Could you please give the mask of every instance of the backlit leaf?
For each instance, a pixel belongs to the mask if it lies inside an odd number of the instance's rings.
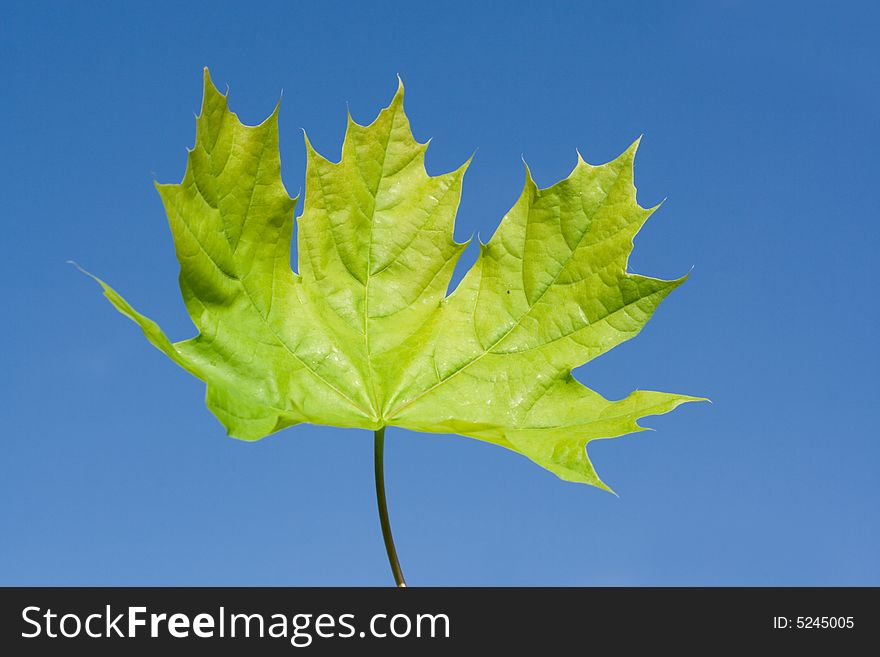
[[[414,140],[403,107],[403,86],[374,122],[364,127],[349,119],[340,162],[324,159],[307,141],[306,203],[297,225],[299,273],[289,266],[296,199],[290,199],[280,177],[277,110],[258,126],[244,126],[228,108],[228,99],[215,88],[206,71],[203,104],[185,175],[180,184],[157,185],[170,222],[180,266],[180,290],[199,335],[176,344],[99,279],[113,305],[140,326],[148,339],[179,365],[207,384],[207,404],[232,436],[250,441],[301,422],[374,430],[388,425],[426,432],[455,433],[493,443],[521,453],[562,478],[605,488],[587,457],[586,443],[640,430],[638,418],[667,412],[698,397],[638,390],[619,402],[608,400],[575,380],[570,371],[636,335],[665,297],[685,279],[659,280],[626,272],[634,236],[654,210],[638,206],[632,175],[637,142],[607,165],[591,166],[580,159],[568,178],[546,189],[538,189],[527,170],[525,189],[454,292],[446,296],[454,268],[466,245],[453,240],[453,226],[468,162],[454,172],[429,177],[423,164],[427,146]]]

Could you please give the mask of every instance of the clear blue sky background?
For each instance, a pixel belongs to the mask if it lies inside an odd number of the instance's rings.
[[[733,585],[880,584],[880,442],[875,421],[877,402],[877,287],[878,13],[869,3],[479,3],[215,3],[14,3],[5,5],[0,32],[3,322],[0,493],[0,584],[86,584],[381,585],[390,583],[373,496],[369,433],[301,425],[251,445],[230,439],[203,404],[204,386],[167,361],[65,261],[72,258],[104,277],[179,340],[194,333],[179,296],[170,232],[152,180],[179,181],[193,137],[205,64],[245,122],[260,122],[285,90],[280,119],[283,177],[292,194],[304,184],[303,126],[319,151],[336,158],[343,135],[347,105],[363,124],[391,99],[399,72],[407,85],[407,109],[418,139],[433,137],[427,165],[432,174],[450,170],[479,148],[467,177],[456,237],[489,236],[522,187],[524,155],[542,187],[566,176],[578,147],[593,164],[608,161],[644,132],[635,177],[644,206],[669,199],[637,238],[630,270],[666,278],[694,271],[637,338],[579,370],[577,376],[607,396],[620,397],[637,387],[705,395],[715,400],[647,421],[657,431],[591,445],[593,460],[620,497],[561,481],[517,455],[473,440],[389,430],[386,459],[393,524],[405,570],[415,585]]]

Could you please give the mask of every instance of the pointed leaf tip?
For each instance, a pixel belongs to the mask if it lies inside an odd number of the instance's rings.
[[[589,483],[599,489],[609,493],[619,499],[620,497],[618,493],[614,490],[604,481],[596,475],[596,479],[595,482],[583,482],[585,483]]]
[[[521,160],[524,168],[525,176],[524,190],[528,190],[533,191],[537,190],[537,186],[532,175],[530,167],[525,158],[524,155],[521,155]]]
[[[398,84],[396,90],[389,107],[397,105],[401,105],[402,106],[404,98],[405,91],[403,82],[401,76],[398,74],[396,75]]]
[[[82,273],[91,276],[91,274],[84,269],[81,265],[72,259],[68,259],[64,263],[72,266]]]
[[[642,135],[640,135],[621,153],[620,158],[632,162],[634,159],[640,145],[642,139]]]
[[[219,90],[211,77],[210,72],[207,66],[203,70],[203,79],[204,93],[206,98],[210,91],[220,96],[225,96]]]
[[[463,175],[468,170],[474,159],[477,152],[476,148],[472,153],[459,168],[458,171],[461,171]],[[426,148],[429,143],[430,143],[430,139],[426,144]]]
[[[319,155],[313,146],[308,136],[307,132],[304,128],[300,128],[302,132],[305,146],[308,157],[320,156]]]
[[[646,209],[652,214],[655,212],[667,202],[668,198],[668,196],[666,196],[653,206]]]

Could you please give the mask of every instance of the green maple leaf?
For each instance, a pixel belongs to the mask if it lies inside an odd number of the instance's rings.
[[[664,413],[697,397],[639,390],[620,401],[610,401],[578,382],[570,371],[638,334],[662,300],[686,278],[666,281],[626,272],[635,234],[654,210],[639,207],[632,176],[636,143],[611,163],[593,167],[580,159],[568,179],[539,190],[528,173],[524,190],[457,289],[446,296],[453,270],[466,245],[453,240],[453,226],[467,163],[452,173],[428,177],[424,167],[425,144],[415,142],[403,109],[403,87],[369,127],[349,120],[340,162],[327,161],[307,143],[306,203],[298,222],[299,274],[290,269],[290,248],[296,199],[290,199],[280,177],[277,111],[258,127],[242,125],[206,73],[203,105],[183,182],[157,186],[168,215],[181,268],[180,286],[187,310],[199,332],[195,338],[173,344],[154,322],[133,309],[117,292],[99,280],[113,306],[139,325],[148,339],[176,363],[207,384],[207,404],[233,437],[251,441],[300,422],[376,430],[392,425],[423,432],[458,433],[517,451],[564,479],[607,488],[594,471],[585,448],[589,441],[639,431],[638,418]]]

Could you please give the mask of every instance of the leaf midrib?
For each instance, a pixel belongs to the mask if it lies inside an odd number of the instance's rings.
[[[395,101],[392,106],[389,122],[388,134],[383,147],[380,165],[380,173],[374,190],[367,186],[373,202],[369,213],[370,229],[368,246],[364,287],[364,340],[373,406],[378,411],[381,405],[377,391],[375,371],[371,349],[370,334],[370,316],[369,307],[370,297],[369,293],[372,276],[372,256],[377,198],[385,173],[385,165],[391,140],[398,109],[398,105]],[[357,151],[355,147],[354,151],[358,172],[363,176],[357,157]]]

